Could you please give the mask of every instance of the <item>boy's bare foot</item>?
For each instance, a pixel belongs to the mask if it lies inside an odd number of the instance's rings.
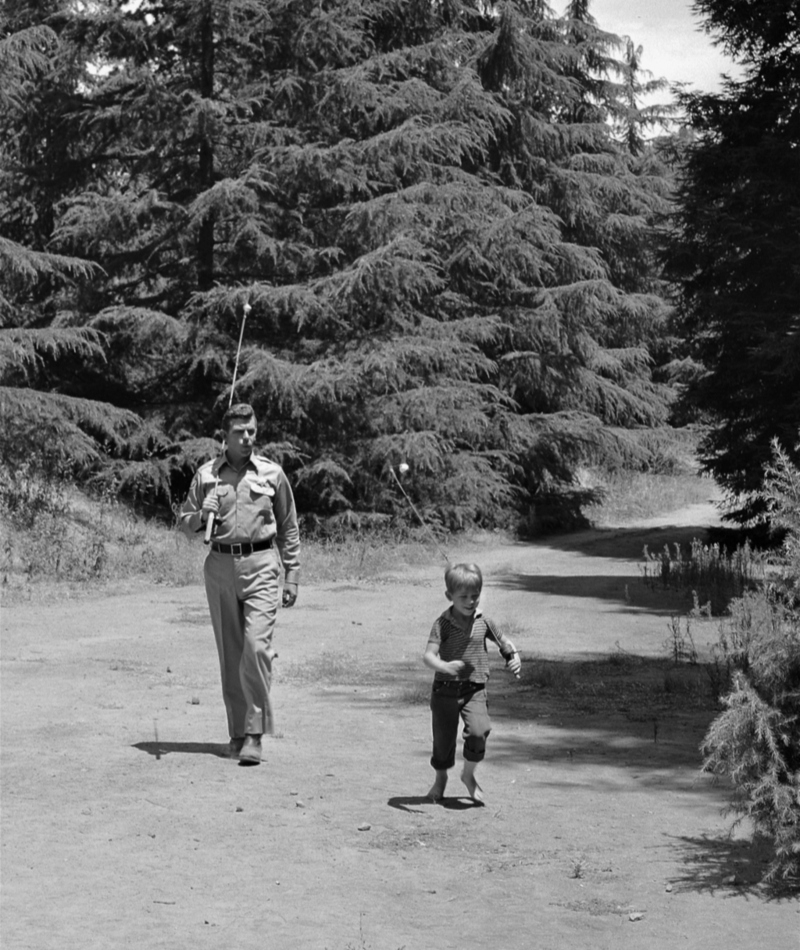
[[[461,775],[461,780],[465,785],[472,800],[479,803],[483,803],[484,799],[482,790],[475,777],[474,773],[465,769]]]
[[[428,792],[426,797],[437,803],[443,799],[447,781],[447,777],[446,773],[439,775],[438,773],[435,781]]]

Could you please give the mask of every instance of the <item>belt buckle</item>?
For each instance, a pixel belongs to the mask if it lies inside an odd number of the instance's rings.
[[[235,557],[239,557],[243,556],[243,547],[242,543],[233,543],[230,547],[230,551],[231,555]]]

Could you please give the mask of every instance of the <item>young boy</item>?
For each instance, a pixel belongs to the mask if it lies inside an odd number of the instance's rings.
[[[461,777],[472,799],[477,802],[483,802],[482,791],[475,777],[476,766],[484,758],[486,743],[491,727],[487,706],[485,686],[490,675],[486,639],[492,639],[497,644],[509,670],[517,676],[521,667],[519,654],[511,641],[497,631],[492,621],[484,617],[477,608],[482,589],[482,573],[476,564],[448,565],[445,575],[446,596],[452,605],[434,622],[423,658],[424,664],[435,671],[430,704],[432,713],[433,749],[431,764],[437,776],[427,796],[435,801],[442,801],[447,781],[447,770],[454,766],[459,718],[464,722],[464,765]]]

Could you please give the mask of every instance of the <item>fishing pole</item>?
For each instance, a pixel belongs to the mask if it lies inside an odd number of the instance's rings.
[[[446,563],[451,563],[448,555],[442,550],[431,529],[424,519],[403,487],[393,467],[390,465],[389,470],[403,495],[422,526],[426,530],[438,552],[442,556]],[[405,474],[409,468],[408,463],[401,463],[399,467],[401,474]]]
[[[397,485],[422,526],[427,531],[440,555],[444,558],[445,562],[451,564],[448,556],[439,545],[431,529],[424,519],[403,487],[393,467],[390,464],[389,469]],[[503,653],[500,636],[491,623],[487,623],[487,629],[492,639],[500,650],[507,664],[511,656],[518,653],[513,643],[507,637],[506,640],[513,650]],[[401,474],[405,474],[409,469],[408,463],[402,462],[398,467]],[[520,678],[520,674],[518,670],[513,674],[518,681]]]
[[[247,301],[243,306],[243,312],[233,374],[229,396],[228,407],[229,409],[233,403],[233,399],[238,371],[242,345],[246,319],[252,308]],[[209,512],[206,524],[204,539],[204,544],[209,544],[214,530],[215,516],[215,512]],[[225,452],[225,433],[223,433],[221,448],[221,452]],[[214,491],[217,491],[219,484],[219,477],[217,476],[214,487]]]

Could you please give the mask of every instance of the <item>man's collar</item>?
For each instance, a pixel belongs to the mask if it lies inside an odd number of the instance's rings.
[[[252,453],[243,467],[247,469],[251,464],[260,475],[266,474],[270,465],[269,461],[265,458]],[[224,452],[212,462],[212,474],[216,477],[224,464],[233,467],[229,461],[226,454]]]
[[[215,459],[212,465],[212,473],[216,476],[224,465],[234,468],[227,456],[226,452],[224,452]],[[239,471],[248,467],[254,461],[254,456],[251,454]]]

